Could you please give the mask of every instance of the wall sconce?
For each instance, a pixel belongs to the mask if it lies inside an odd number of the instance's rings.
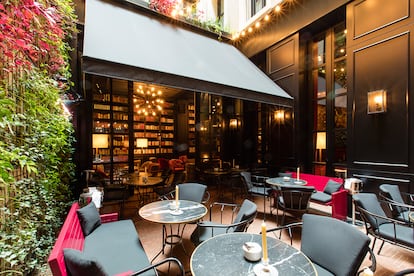
[[[274,118],[276,121],[276,122],[280,123],[284,123],[285,117],[285,111],[281,109],[280,110],[276,110],[274,113]]]
[[[136,147],[141,148],[141,154],[145,154],[144,153],[143,149],[148,147],[148,139],[146,138],[137,138],[136,141]]]
[[[238,120],[236,119],[230,119],[229,124],[230,128],[235,129],[238,127]]]
[[[109,146],[109,135],[107,134],[93,134],[92,139],[92,147],[96,149],[95,160],[96,161],[101,161],[101,159],[99,153],[99,148],[108,148]]]
[[[320,162],[322,161],[322,150],[325,149],[326,149],[326,132],[317,132],[316,141],[316,149],[318,150],[319,154],[319,158],[316,159]]]
[[[374,91],[371,91],[367,93],[368,97],[368,102],[367,113],[370,114],[381,113],[385,113],[387,105],[386,100],[386,90],[378,90]]]

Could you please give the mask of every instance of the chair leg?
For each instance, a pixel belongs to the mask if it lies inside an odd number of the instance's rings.
[[[386,241],[382,241],[382,243],[378,251],[378,255],[379,255],[382,249],[385,242]]]
[[[374,237],[372,248],[373,252],[374,250],[376,241],[376,237]]]
[[[283,211],[282,219],[281,226],[285,225],[284,224],[285,218],[285,211]],[[279,233],[279,239],[281,239],[281,237],[282,229]]]

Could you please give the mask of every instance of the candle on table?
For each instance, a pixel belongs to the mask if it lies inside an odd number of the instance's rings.
[[[298,166],[297,171],[297,180],[299,181],[300,168]]]
[[[178,185],[176,185],[176,189],[175,198],[176,207],[178,207],[179,193],[179,189]]]
[[[263,262],[266,263],[268,262],[267,242],[266,227],[266,225],[264,221],[261,226],[262,238],[262,244],[263,258]]]

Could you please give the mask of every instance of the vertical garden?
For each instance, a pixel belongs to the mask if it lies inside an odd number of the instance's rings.
[[[70,85],[69,55],[70,49],[68,42],[75,33],[76,21],[72,0],[0,0],[0,275],[24,275],[35,274],[45,263],[58,231],[62,223],[62,218],[67,209],[71,196],[69,187],[73,178],[74,166],[71,159],[73,151],[73,129],[69,114],[64,111],[62,100]]]

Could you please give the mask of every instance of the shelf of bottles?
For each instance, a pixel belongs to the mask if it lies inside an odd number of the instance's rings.
[[[190,154],[194,154],[195,152],[195,138],[196,140],[195,133],[195,105],[193,104],[189,104],[188,107],[188,145],[189,143],[188,151]]]

